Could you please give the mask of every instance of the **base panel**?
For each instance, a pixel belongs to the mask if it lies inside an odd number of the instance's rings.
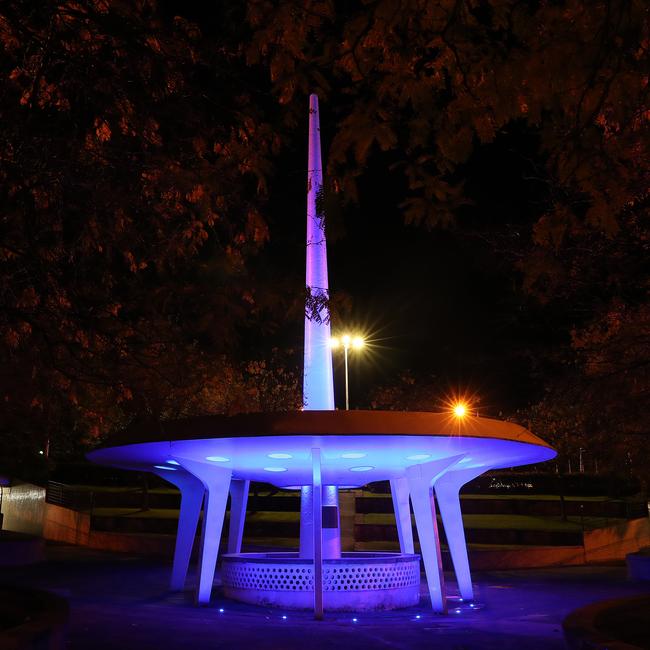
[[[420,588],[420,556],[414,554],[370,553],[342,553],[341,558],[323,560],[323,589],[324,609],[331,611],[360,611],[392,609],[414,606],[419,602]],[[243,602],[266,606],[283,607],[289,609],[312,609],[314,604],[313,581],[313,564],[311,560],[299,557],[298,553],[249,553],[224,555],[221,573],[223,589],[226,597]]]

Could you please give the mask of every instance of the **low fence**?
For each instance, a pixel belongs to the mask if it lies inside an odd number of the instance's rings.
[[[597,519],[599,527],[607,527],[624,521],[647,517],[647,505],[639,501],[604,499],[553,499],[531,495],[507,498],[464,495],[461,502],[462,511],[470,520],[466,525],[466,537],[470,544],[533,546],[582,546],[585,525],[580,525],[585,518]],[[46,503],[88,514],[88,532],[131,534],[174,534],[177,526],[177,513],[180,503],[179,493],[173,488],[148,490],[138,487],[98,491],[52,482],[47,487]],[[380,546],[397,547],[398,539],[390,496],[365,490],[351,490],[340,492],[341,528],[348,550],[371,550]],[[249,497],[244,539],[251,545],[270,546],[276,544],[289,547],[298,545],[300,500],[299,493],[282,491],[264,484],[253,484]],[[528,526],[519,526],[518,522],[530,517],[547,518],[556,520],[569,517],[574,524],[574,528],[545,530]],[[444,527],[440,527],[441,539],[445,544]]]
[[[146,510],[153,508],[178,509],[180,505],[180,496],[178,492],[172,492],[168,490],[150,489],[146,486],[124,487],[112,489],[101,488],[95,489],[49,481],[46,488],[45,497],[46,503],[63,507],[73,510],[92,513],[97,508],[108,508],[112,507],[135,508]]]
[[[620,560],[625,553],[650,544],[650,523],[645,502],[605,499],[565,499],[565,511],[578,526],[583,515],[602,518],[597,530],[532,530],[517,526],[517,518],[543,517],[561,518],[560,500],[533,496],[504,498],[489,498],[466,495],[462,497],[462,511],[467,515],[466,534],[469,543],[493,546],[469,548],[475,568],[499,568],[572,564],[594,561]],[[12,529],[41,534],[48,539],[102,549],[168,556],[172,553],[180,496],[174,488],[147,490],[143,487],[100,488],[96,490],[51,481],[46,489],[27,484],[4,488],[3,510]],[[300,498],[297,492],[280,491],[267,485],[253,484],[249,499],[243,544],[250,549],[298,546]],[[347,550],[369,550],[398,548],[397,534],[391,500],[388,495],[364,490],[347,490],[340,493],[342,546]],[[441,540],[444,544],[444,527],[440,526]],[[513,545],[511,550],[503,551],[504,544]],[[513,526],[507,526],[509,517]]]
[[[46,503],[63,507],[73,510],[82,511],[88,511],[93,510],[95,494],[93,490],[81,490],[77,487],[50,481],[47,485],[45,499]]]

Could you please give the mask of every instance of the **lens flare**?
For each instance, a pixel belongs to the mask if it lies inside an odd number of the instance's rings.
[[[454,405],[453,411],[455,416],[459,418],[465,417],[467,413],[467,406],[463,403],[458,403]]]

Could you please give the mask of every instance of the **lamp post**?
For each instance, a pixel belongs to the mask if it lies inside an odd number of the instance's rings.
[[[348,366],[348,353],[350,349],[360,350],[364,347],[365,343],[364,339],[360,336],[353,336],[349,334],[345,334],[340,337],[334,337],[330,338],[330,346],[333,350],[343,346],[344,354],[345,382],[345,410],[349,410],[349,389]]]

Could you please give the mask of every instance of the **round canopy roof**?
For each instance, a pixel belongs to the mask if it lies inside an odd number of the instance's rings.
[[[145,425],[135,424],[116,435],[105,445],[87,454],[91,461],[123,468],[164,472],[182,471],[183,460],[197,461],[209,466],[229,468],[234,477],[272,483],[280,487],[294,487],[311,483],[311,449],[321,449],[323,484],[354,487],[374,481],[403,476],[407,467],[445,458],[457,458],[449,471],[474,468],[487,470],[541,462],[554,457],[556,453],[548,444],[524,428],[513,423],[471,416],[459,418],[449,413],[372,411],[298,411],[294,412],[199,417]]]

